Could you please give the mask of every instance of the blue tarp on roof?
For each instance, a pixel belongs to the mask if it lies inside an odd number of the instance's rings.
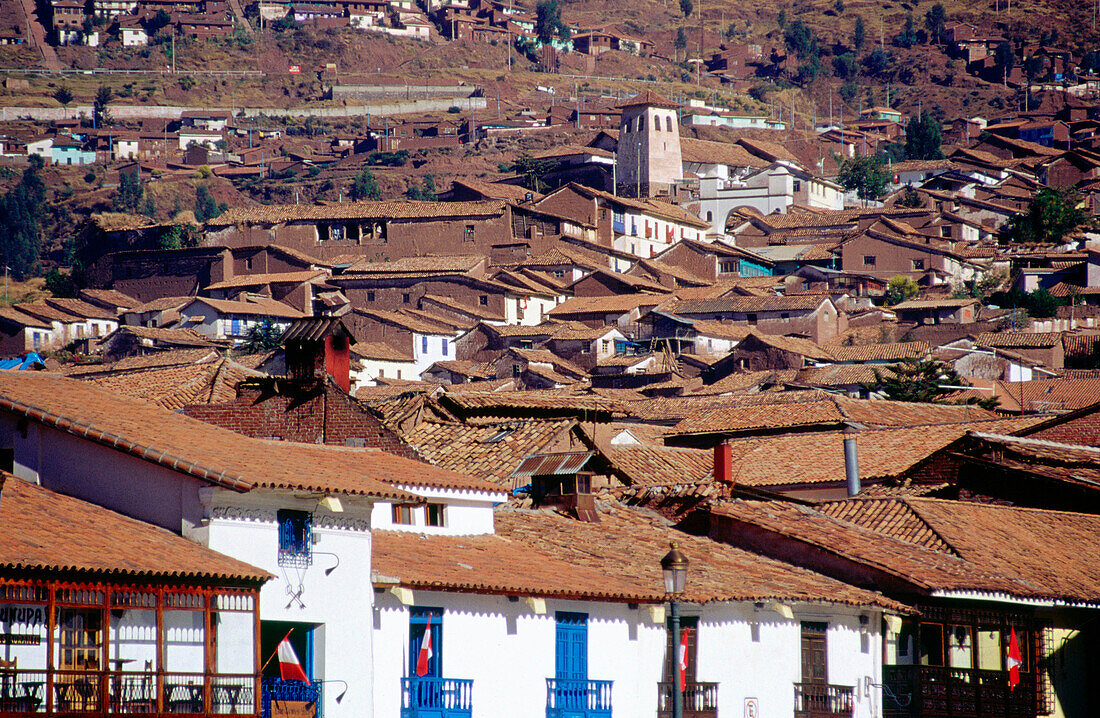
[[[0,360],[0,369],[9,370],[17,370],[21,371],[35,369],[37,364],[38,367],[44,367],[44,362],[40,356],[34,352],[29,352],[23,357],[17,357],[12,359]]]

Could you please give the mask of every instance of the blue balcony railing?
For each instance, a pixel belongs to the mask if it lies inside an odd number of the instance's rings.
[[[547,678],[547,697],[546,718],[610,718],[612,714],[612,681],[577,679],[567,679]]]
[[[322,685],[318,680],[308,684],[302,681],[290,680],[284,680],[277,678],[263,678],[261,688],[261,718],[271,718],[273,701],[281,703],[285,702],[301,704],[316,718],[322,718]]]
[[[472,713],[472,680],[434,677],[402,677],[402,697],[401,718],[421,718],[428,716],[435,718],[469,718]]]

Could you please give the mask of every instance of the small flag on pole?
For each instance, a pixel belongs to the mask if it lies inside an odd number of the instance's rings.
[[[688,647],[689,633],[688,629],[681,630],[681,639],[678,648],[678,666],[681,691],[686,685],[686,673],[688,658]]]
[[[427,624],[422,639],[420,648],[417,659],[416,670],[417,675],[422,677],[428,674],[429,670],[429,662],[433,655],[431,632],[431,616],[429,615]]]
[[[284,680],[296,680],[303,681],[308,684],[310,683],[299,661],[289,640],[290,631],[280,643],[277,651],[280,669],[280,677]]]
[[[1016,633],[1014,627],[1011,629],[1010,640],[1007,652],[1006,663],[1009,673],[1009,681],[1010,690],[1015,688],[1020,683],[1020,668],[1022,664],[1022,657]]]

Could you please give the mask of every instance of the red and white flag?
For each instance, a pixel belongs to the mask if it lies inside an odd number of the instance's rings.
[[[301,65],[290,65],[287,71],[291,74],[299,74],[301,71]]]
[[[1019,684],[1020,680],[1019,674],[1022,663],[1022,657],[1016,633],[1014,627],[1011,630],[1010,639],[1007,651],[1006,663],[1009,673],[1009,683],[1010,689],[1013,689]]]
[[[681,639],[678,648],[678,667],[681,690],[686,686],[686,673],[688,658],[688,649],[689,633],[688,629],[681,630]]]
[[[427,624],[422,639],[420,648],[417,659],[416,672],[418,676],[424,676],[428,674],[429,670],[429,662],[433,655],[431,635],[431,616],[429,615]]]
[[[280,643],[277,650],[280,669],[280,677],[284,680],[298,680],[310,683],[299,661],[289,640],[289,632]]]

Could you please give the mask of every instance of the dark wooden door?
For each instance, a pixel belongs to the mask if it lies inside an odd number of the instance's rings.
[[[828,624],[823,622],[801,622],[801,648],[802,684],[824,685],[828,683],[826,634]]]

